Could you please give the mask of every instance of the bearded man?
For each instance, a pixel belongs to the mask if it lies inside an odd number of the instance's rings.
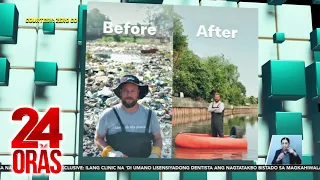
[[[159,123],[156,112],[138,103],[138,100],[143,98],[148,94],[149,90],[148,85],[143,85],[137,77],[132,75],[126,75],[120,79],[120,84],[113,90],[116,96],[121,99],[121,103],[105,110],[102,114],[96,127],[95,142],[98,148],[102,151],[101,156],[104,157],[126,157],[149,158],[161,158],[162,140]]]

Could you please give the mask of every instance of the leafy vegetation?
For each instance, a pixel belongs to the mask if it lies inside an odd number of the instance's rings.
[[[258,102],[256,97],[246,97],[246,88],[239,80],[240,75],[236,66],[230,63],[228,59],[221,55],[203,58],[201,58],[188,48],[188,37],[183,34],[184,30],[181,21],[181,17],[174,13],[173,37],[174,41],[173,43],[174,55],[173,63],[174,63],[173,69],[174,73],[173,82],[173,89],[175,93],[183,92],[185,97],[189,97],[193,99],[197,99],[201,98],[209,102],[212,98],[211,91],[214,90],[222,94],[222,100],[228,104],[237,106],[251,104],[257,104]]]

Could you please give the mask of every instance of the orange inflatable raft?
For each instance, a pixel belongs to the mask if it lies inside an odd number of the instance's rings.
[[[246,139],[242,138],[229,138],[229,136],[225,136],[224,138],[214,137],[213,137],[209,134],[186,133],[185,133],[179,133],[175,138],[175,144],[179,147],[185,148],[200,149],[247,149],[248,145],[248,143]]]
[[[175,158],[186,159],[233,159],[231,160],[237,159],[241,159],[246,158],[247,154],[247,149],[196,149],[184,148],[176,147],[175,150],[174,155],[175,153]]]

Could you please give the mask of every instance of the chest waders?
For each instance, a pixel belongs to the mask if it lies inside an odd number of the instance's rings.
[[[224,137],[223,126],[224,126],[223,122],[224,114],[224,109],[221,113],[217,113],[211,112],[211,125],[212,137]]]
[[[147,122],[146,126],[145,131],[144,133],[140,133],[126,132],[125,126],[124,125],[121,120],[118,113],[117,113],[116,109],[113,108],[113,110],[121,127],[121,132],[112,135],[108,135],[107,138],[107,142],[114,150],[119,151],[128,156],[129,157],[131,157],[146,158],[150,156],[152,150],[152,146],[153,134],[149,132],[149,128],[151,119],[151,115],[152,111],[150,110],[149,110]],[[133,118],[132,121],[136,121]]]

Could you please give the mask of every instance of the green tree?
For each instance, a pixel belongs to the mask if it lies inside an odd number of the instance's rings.
[[[113,36],[114,41],[117,42],[121,42],[121,38],[119,34],[117,34]]]
[[[208,92],[209,92],[210,88],[207,83],[204,83],[209,75],[206,69],[200,63],[201,59],[191,51],[189,50],[184,50],[181,55],[179,59],[174,67],[173,84],[173,88],[174,92],[184,92],[185,96],[194,98],[201,97],[206,97]]]
[[[173,23],[174,21],[173,28],[173,62],[174,67],[179,65],[180,64],[176,62],[179,58],[179,53],[182,53],[188,46],[188,41],[187,36],[183,35],[184,31],[182,23],[180,19],[182,18],[177,14],[176,13],[173,17]]]
[[[162,29],[165,31],[169,32],[170,35],[172,35],[172,26],[173,28],[172,19],[177,15],[174,11],[174,7],[172,6],[156,6],[152,5],[150,6],[143,6],[145,7],[140,10],[145,10],[146,12],[146,16],[144,22],[150,25],[155,26],[158,30]]]
[[[257,98],[253,96],[250,96],[248,99],[248,103],[252,104],[253,105],[257,104]]]
[[[228,59],[223,56],[225,55],[221,55],[217,56],[208,57],[202,60],[202,64],[206,69],[209,74],[206,81],[211,90],[213,89],[220,93],[223,101],[225,101],[230,104],[236,105],[240,105],[245,104],[245,100],[246,90],[243,84],[238,81],[240,75],[236,66],[230,63]],[[209,95],[204,98],[209,101],[213,96],[209,94]]]
[[[177,14],[174,11],[174,10],[173,6],[163,6],[159,12],[153,14],[153,17],[149,23],[155,26],[159,29],[162,28],[167,30],[171,30],[169,29],[165,29],[167,28],[172,26],[172,21],[173,17]],[[168,27],[166,26],[164,25],[168,25]],[[170,25],[171,23],[171,26]]]
[[[98,28],[102,29],[103,27],[103,22],[106,21],[112,21],[108,18],[110,17],[107,17],[98,10],[98,9],[95,8],[93,9],[89,12],[87,16],[88,28],[89,29],[94,28],[92,29]]]
[[[244,85],[240,82],[238,82],[238,86],[240,89],[242,95],[245,96],[246,94],[246,89]]]
[[[211,90],[213,89],[221,94],[222,100],[228,104],[235,105],[246,105],[246,88],[239,80],[240,75],[237,66],[233,65],[229,61],[224,55],[220,55],[202,58],[198,56],[188,48],[188,37],[184,35],[184,31],[180,16],[173,12],[172,16],[174,21],[173,32],[173,70],[174,74],[173,79],[173,91],[176,93],[183,92],[185,96],[195,99],[201,98],[210,101],[212,97]]]

